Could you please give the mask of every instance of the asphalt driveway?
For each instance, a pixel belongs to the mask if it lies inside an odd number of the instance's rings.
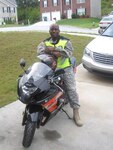
[[[22,31],[35,31],[44,32],[48,32],[49,30],[49,26],[54,23],[56,22],[52,21],[47,21],[49,22],[45,21],[40,21],[42,22],[38,22],[32,25],[20,27],[14,27],[0,28],[0,32],[6,32],[17,31],[21,32],[20,31],[24,32]],[[66,32],[71,33],[78,33],[91,34],[98,35],[98,28],[94,29],[83,28],[68,26],[60,25],[60,31],[63,32],[68,33]]]
[[[62,111],[58,114],[43,127],[36,131],[31,147],[27,149],[30,150],[68,150],[112,150],[113,148],[113,79],[105,78],[98,76],[92,74],[88,72],[80,65],[77,70],[76,81],[77,79],[77,86],[78,92],[80,97],[81,107],[80,111],[81,117],[84,123],[84,126],[79,128],[80,127],[75,126],[73,121],[68,119],[66,115]],[[24,150],[24,149],[21,143],[22,142],[23,132],[24,128],[21,126],[22,114],[24,109],[24,105],[19,101],[14,102],[0,109],[0,150],[4,149],[5,150]],[[72,115],[72,111],[68,104],[65,109],[71,117]]]

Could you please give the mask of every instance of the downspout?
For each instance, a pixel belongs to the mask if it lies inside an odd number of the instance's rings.
[[[63,8],[63,4],[62,0],[60,0],[61,4],[60,2],[60,7],[61,11],[59,12],[61,12],[61,16],[62,16]]]
[[[53,3],[51,3],[50,12],[50,21],[52,21],[52,12],[51,8],[53,5]]]
[[[72,9],[72,0],[71,1],[71,11]]]

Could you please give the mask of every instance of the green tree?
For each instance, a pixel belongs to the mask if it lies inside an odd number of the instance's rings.
[[[101,4],[102,16],[107,15],[113,10],[113,9],[111,5],[111,0],[101,0]]]
[[[27,7],[34,7],[39,6],[39,0],[16,0],[18,7],[24,7],[25,4]]]
[[[36,22],[40,20],[40,8],[39,6],[40,4],[38,0],[15,0],[17,1],[18,9],[18,22],[21,23],[28,24],[28,22],[31,24]]]

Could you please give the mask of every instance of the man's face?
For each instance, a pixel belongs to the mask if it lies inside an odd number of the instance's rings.
[[[57,39],[58,36],[59,38],[60,29],[59,31],[59,26],[57,25],[53,25],[50,27],[50,31],[49,29],[50,34],[53,39]]]

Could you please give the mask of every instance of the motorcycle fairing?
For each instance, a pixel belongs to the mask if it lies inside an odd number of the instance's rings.
[[[20,101],[21,101],[26,104],[27,104],[31,101],[32,101],[34,97],[36,94],[36,92],[42,95],[43,97],[48,90],[49,92],[50,86],[50,85],[48,81],[48,77],[52,75],[53,74],[53,70],[48,66],[45,64],[41,62],[37,62],[33,64],[30,68],[31,69],[28,69],[27,73],[26,73],[20,78],[18,82],[19,86],[19,91],[18,93]],[[41,94],[42,93],[44,94]]]

